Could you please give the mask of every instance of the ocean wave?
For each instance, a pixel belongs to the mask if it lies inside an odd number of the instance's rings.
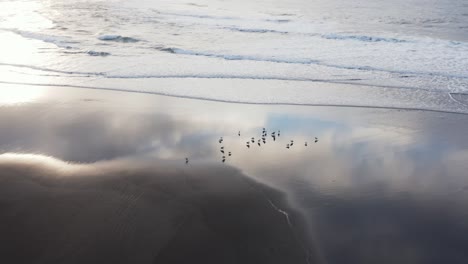
[[[293,77],[286,75],[279,76],[271,75],[247,74],[196,73],[192,74],[114,74],[107,72],[91,72],[65,71],[28,65],[8,64],[0,63],[0,65],[12,67],[27,68],[39,71],[46,72],[66,74],[70,77],[78,77],[83,78],[92,77],[96,77],[108,79],[197,79],[240,80],[259,80],[272,81],[295,82],[323,83],[334,84],[343,84],[353,86],[371,87],[391,89],[404,89],[416,91],[420,90],[437,93],[446,93],[448,89],[440,88],[425,88],[409,86],[396,85],[369,83],[367,79],[357,78],[319,78]],[[43,74],[38,74],[38,76],[46,76]],[[399,78],[408,77],[404,75]],[[63,74],[59,77],[65,77]]]
[[[103,57],[111,55],[111,54],[107,52],[103,52],[93,51],[91,50],[85,53],[89,54],[87,55],[94,56],[99,56]]]
[[[333,40],[351,40],[367,42],[382,42],[397,43],[401,43],[408,42],[407,40],[403,40],[394,38],[389,38],[373,36],[357,35],[343,35],[337,34],[331,33],[333,34],[326,34],[322,35],[322,38]]]
[[[202,51],[196,51],[177,48],[169,47],[159,48],[162,51],[175,54],[191,56],[198,56],[228,60],[241,60],[259,62],[279,63],[290,64],[315,65],[330,68],[361,71],[380,72],[394,74],[398,74],[404,76],[414,75],[451,78],[468,79],[468,75],[454,74],[446,73],[442,72],[426,71],[399,70],[382,68],[363,65],[341,65],[313,59],[309,58],[284,58],[260,56],[248,55],[224,54]]]
[[[172,16],[181,17],[186,17],[202,19],[224,20],[237,20],[240,18],[229,16],[218,16],[199,14],[181,13],[173,12],[169,12],[157,10],[152,10],[156,13],[162,15]]]
[[[46,43],[50,43],[56,45],[57,47],[69,49],[73,48],[73,44],[78,44],[79,42],[71,39],[71,38],[63,36],[59,36],[51,35],[40,33],[27,31],[16,29],[0,29],[2,30],[14,33],[24,38],[38,40]]]
[[[135,38],[122,36],[120,35],[102,35],[98,37],[99,40],[104,41],[110,41],[126,43],[132,43],[139,42],[140,40]]]
[[[287,34],[290,32],[286,31],[282,31],[270,29],[254,28],[249,28],[231,27],[223,27],[223,29],[227,29],[228,30],[241,32],[250,33],[274,33],[283,34]]]
[[[49,72],[65,74],[72,75],[93,76],[105,76],[105,73],[101,72],[89,72],[71,71],[67,71],[37,66],[32,65],[20,64],[4,63],[0,62],[0,66],[14,67],[21,68],[25,68],[38,71]]]
[[[177,48],[167,47],[158,49],[165,52],[183,55],[195,56],[199,56],[223,59],[226,60],[241,60],[263,62],[281,63],[296,64],[315,64],[320,63],[316,60],[301,58],[294,59],[292,58],[280,58],[268,57],[256,56],[240,55],[220,54],[208,52],[199,51],[195,51]]]
[[[291,19],[266,19],[265,21],[269,22],[278,23],[288,23],[292,21]]]

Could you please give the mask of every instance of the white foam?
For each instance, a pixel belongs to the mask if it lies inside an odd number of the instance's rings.
[[[78,44],[79,42],[70,38],[71,37],[62,36],[58,36],[41,33],[27,31],[16,29],[2,29],[2,30],[11,32],[21,36],[28,39],[38,40],[44,42],[53,44],[61,48],[72,48]]]

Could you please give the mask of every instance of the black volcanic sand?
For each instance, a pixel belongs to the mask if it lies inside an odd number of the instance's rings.
[[[119,160],[89,164],[74,165],[41,156],[13,155],[0,155],[0,217],[2,221],[0,228],[0,259],[2,263],[305,263],[308,256],[302,243],[292,231],[285,216],[273,207],[267,199],[282,200],[279,192],[250,180],[238,171],[227,166],[186,166],[170,165],[148,160]]]
[[[468,264],[468,115],[418,111],[360,108],[229,104],[142,94],[81,89],[40,87],[43,96],[25,103],[0,105],[0,263],[236,263],[411,264]],[[267,131],[266,144],[257,145],[264,127]],[[282,135],[273,141],[270,134],[279,129]],[[255,143],[248,149],[245,143],[255,136]],[[221,145],[225,151],[226,161],[222,162]],[[292,139],[295,145],[286,149]],[[25,89],[17,85],[11,89]]]

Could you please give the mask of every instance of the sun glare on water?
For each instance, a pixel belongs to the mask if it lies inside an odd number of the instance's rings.
[[[25,103],[32,102],[40,98],[44,91],[42,87],[0,87],[0,105],[8,105]]]

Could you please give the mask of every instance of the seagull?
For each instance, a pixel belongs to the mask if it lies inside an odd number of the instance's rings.
[[[278,130],[278,137],[280,137],[280,130]]]
[[[260,142],[260,138],[258,141],[258,146],[261,146]]]
[[[240,130],[238,133],[238,136],[240,136]]]
[[[307,142],[305,142],[305,146],[307,147]]]
[[[276,137],[274,135],[272,136],[274,141],[276,140]]]
[[[221,146],[221,149],[224,149],[224,146]]]
[[[246,145],[249,149],[250,147],[249,143],[251,142],[247,141],[246,143],[248,145]]]
[[[186,162],[184,163],[188,164],[189,161],[188,158],[185,158],[185,159]]]
[[[290,147],[289,143],[288,145],[287,143],[286,148],[289,149]]]
[[[294,145],[293,144],[293,140],[291,140],[290,146]]]
[[[254,137],[252,137],[251,140],[252,143],[256,142],[254,141]]]
[[[228,156],[231,156],[231,152],[230,153],[229,151]]]
[[[220,143],[224,142],[223,141],[223,137],[220,137],[219,142]]]
[[[224,163],[226,159],[225,160],[225,156],[223,156],[222,162]]]
[[[224,155],[224,150],[220,150],[222,154],[223,153]]]
[[[315,138],[315,143],[319,142],[318,141],[318,138],[316,136]]]

